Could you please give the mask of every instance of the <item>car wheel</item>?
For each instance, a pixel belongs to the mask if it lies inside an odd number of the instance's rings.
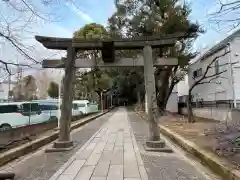
[[[12,129],[11,125],[9,124],[2,124],[0,127],[0,131],[4,131]]]

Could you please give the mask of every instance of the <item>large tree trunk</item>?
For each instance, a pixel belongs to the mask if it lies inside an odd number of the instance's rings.
[[[156,83],[157,101],[158,108],[160,115],[164,115],[165,113],[167,102],[168,98],[165,97],[168,96],[169,88],[169,79],[171,71],[169,70],[159,71],[161,72],[157,72],[155,76]]]
[[[190,89],[188,93],[187,104],[187,106],[188,120],[189,123],[194,123],[195,121],[194,117],[193,116],[192,104],[191,89]]]

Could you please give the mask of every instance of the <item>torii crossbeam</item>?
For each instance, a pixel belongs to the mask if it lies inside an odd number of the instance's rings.
[[[173,66],[177,65],[177,58],[158,58],[153,61],[152,52],[152,48],[173,47],[179,39],[185,38],[188,34],[182,33],[174,34],[160,36],[151,36],[130,38],[118,39],[110,38],[106,39],[94,39],[88,40],[72,38],[62,38],[52,37],[36,36],[36,40],[40,42],[45,48],[52,49],[67,50],[67,57],[60,60],[48,60],[43,61],[43,68],[65,68],[65,76],[63,84],[64,89],[63,92],[63,97],[60,122],[60,132],[58,141],[54,143],[53,147],[50,151],[63,151],[71,149],[73,146],[70,136],[70,127],[72,111],[73,89],[73,82],[75,75],[75,68],[79,67],[90,68],[95,66],[106,67],[114,67],[137,66],[144,66],[145,88],[147,96],[147,106],[149,117],[150,131],[150,135],[149,139],[146,143],[146,150],[164,150],[166,144],[161,140],[160,142],[159,130],[154,118],[154,109],[156,110],[157,106],[156,101],[155,83],[154,76],[154,66]],[[80,50],[101,50],[102,52],[103,64],[96,64],[94,59],[76,59],[76,52]],[[143,55],[137,58],[115,58],[115,50],[123,50],[126,49],[143,49]]]

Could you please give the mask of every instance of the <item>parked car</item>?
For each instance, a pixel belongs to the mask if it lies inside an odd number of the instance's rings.
[[[26,125],[39,123],[44,121],[43,120],[42,113],[38,103],[32,102],[13,102],[9,103],[0,103],[0,130],[4,130]]]
[[[84,114],[86,114],[90,113],[90,102],[87,100],[75,100],[73,101],[74,107],[75,109],[83,113]]]

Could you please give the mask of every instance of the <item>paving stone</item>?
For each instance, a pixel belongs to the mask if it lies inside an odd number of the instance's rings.
[[[131,143],[132,141],[131,137],[129,136],[130,137],[125,137],[124,139],[124,143]]]
[[[79,171],[86,161],[84,160],[74,160],[70,166],[62,173],[65,174],[70,174],[77,175],[78,171]]]
[[[97,165],[98,162],[100,157],[101,157],[101,154],[99,153],[92,153],[87,160],[85,164],[86,165]]]
[[[134,163],[125,163],[125,160],[124,163],[124,178],[140,178],[140,176],[137,163],[136,162]]]
[[[102,161],[98,163],[94,171],[93,176],[100,177],[106,177],[109,169],[110,161]]]
[[[101,141],[102,138],[100,137],[96,137],[90,142],[97,143],[100,141]]]
[[[92,142],[84,149],[87,150],[93,150],[97,144],[96,142]]]
[[[142,160],[140,152],[138,151],[139,152],[135,152],[136,159],[138,164],[138,166],[143,166],[144,164]]]
[[[111,164],[118,165],[124,164],[123,163],[123,147],[121,146],[115,146],[113,152],[113,154],[111,160]]]
[[[74,180],[75,176],[76,175],[62,175],[56,180]]]
[[[95,167],[96,166],[83,166],[74,180],[90,180],[92,174]]]
[[[104,149],[104,151],[113,151],[114,145],[114,143],[107,143]]]
[[[124,178],[124,180],[142,180],[139,178]]]
[[[116,133],[113,133],[109,135],[108,139],[108,143],[115,143],[117,135]]]
[[[146,170],[144,166],[139,166],[139,170],[141,178],[141,180],[148,180],[148,178]]]
[[[91,177],[91,180],[106,180],[106,177]]]
[[[93,151],[93,153],[102,153],[103,150],[106,144],[106,142],[99,142]]]
[[[107,175],[107,180],[123,180],[123,165],[111,165],[109,169],[108,176]]]
[[[135,151],[133,149],[132,145],[129,145],[129,143],[125,143],[124,146],[124,163],[137,163],[136,157],[135,155]]]
[[[91,154],[92,152],[92,150],[83,150],[82,152],[78,152],[76,155],[76,159],[81,160],[87,160]]]
[[[101,156],[99,160],[99,164],[101,162],[106,162],[106,161],[110,162],[112,158],[113,154],[113,151],[103,151],[103,154],[102,152]]]
[[[112,156],[111,163],[113,165],[122,165],[123,163],[123,153],[120,153],[120,152]]]

